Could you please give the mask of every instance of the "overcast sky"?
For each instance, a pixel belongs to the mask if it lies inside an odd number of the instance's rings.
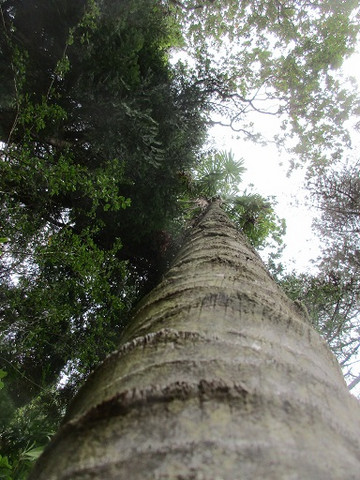
[[[218,127],[213,131],[218,149],[232,150],[236,159],[243,158],[245,162],[246,171],[243,177],[243,181],[240,186],[241,190],[246,189],[265,196],[275,196],[278,203],[275,208],[276,214],[281,218],[285,218],[287,226],[287,232],[285,238],[285,247],[282,260],[291,271],[294,267],[298,272],[307,271],[310,267],[310,261],[319,255],[319,243],[317,237],[313,236],[311,225],[314,214],[305,207],[305,192],[303,188],[303,171],[295,171],[289,178],[287,174],[289,163],[285,154],[281,155],[274,144],[262,146],[238,140],[229,128]],[[273,121],[266,117],[265,122]],[[248,188],[252,184],[254,188]]]
[[[293,172],[288,178],[289,159],[286,153],[281,154],[275,145],[270,143],[266,146],[262,146],[236,139],[236,135],[228,127],[217,127],[212,130],[218,149],[232,150],[236,159],[243,158],[247,170],[243,176],[243,181],[240,189],[248,188],[250,184],[254,185],[253,191],[264,196],[275,196],[278,203],[275,209],[278,216],[286,220],[287,230],[282,261],[290,271],[294,268],[299,272],[306,272],[314,268],[310,260],[316,260],[320,252],[321,246],[319,236],[312,231],[312,221],[317,214],[316,209],[306,205],[306,191],[303,187],[304,183],[303,178],[304,172],[300,170]],[[360,54],[356,54],[345,63],[343,70],[346,75],[356,77],[360,86]],[[271,138],[277,121],[268,115],[260,119],[262,131],[267,138]]]

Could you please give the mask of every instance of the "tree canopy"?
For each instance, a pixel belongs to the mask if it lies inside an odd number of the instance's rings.
[[[331,0],[309,2],[305,0],[273,1],[261,0],[255,1],[212,0],[179,2],[169,0],[169,4],[184,25],[186,46],[194,81],[198,84],[204,95],[211,94],[209,107],[213,114],[212,121],[227,124],[246,137],[257,138],[256,120],[260,114],[279,119],[281,130],[277,135],[278,144],[283,143],[293,156],[293,163],[303,162],[316,169],[341,156],[348,147],[351,140],[346,122],[352,115],[359,113],[359,97],[356,89],[345,83],[338,70],[344,59],[353,53],[359,29],[359,14],[357,2],[350,0],[339,2]]]

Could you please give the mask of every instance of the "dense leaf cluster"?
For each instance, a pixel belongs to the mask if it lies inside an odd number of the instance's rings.
[[[196,167],[185,175],[183,179],[187,187],[180,201],[195,204],[195,214],[197,210],[196,205],[201,206],[202,199],[221,197],[223,207],[236,226],[245,234],[252,245],[259,249],[271,246],[277,249],[277,253],[272,252],[272,256],[278,255],[285,230],[285,221],[277,217],[274,210],[275,200],[265,198],[260,195],[241,190],[242,175],[245,170],[242,160],[236,160],[232,152],[221,151],[217,152],[210,151],[202,154]]]
[[[350,116],[359,113],[360,100],[356,90],[347,85],[336,69],[353,52],[359,31],[359,19],[358,2],[354,0],[338,2],[331,0],[312,1],[302,0],[271,1],[265,0],[202,0],[167,0],[168,4],[185,25],[187,46],[191,59],[192,74],[202,92],[211,96],[212,121],[227,125],[246,138],[256,139],[259,133],[257,122],[261,115],[266,115],[272,123],[280,123],[281,129],[276,134],[278,143],[284,145],[292,154],[293,165],[303,162],[315,169],[341,156],[351,143],[346,123]]]
[[[23,454],[45,443],[44,428],[38,418],[44,418],[44,410],[52,413],[50,424],[60,417],[65,404],[79,381],[102,358],[114,348],[131,306],[146,281],[157,276],[163,262],[166,225],[177,209],[176,199],[183,186],[178,172],[190,166],[204,137],[204,123],[198,97],[169,64],[167,47],[177,41],[178,32],[162,8],[148,1],[102,2],[41,1],[23,2],[14,0],[1,2],[0,66],[3,80],[0,93],[1,157],[1,214],[2,258],[0,296],[1,300],[1,363],[7,373],[3,391],[3,425],[7,428],[1,447],[4,454],[18,450],[23,462],[14,468],[19,476],[30,455]],[[31,417],[35,422],[20,435],[20,423]],[[43,397],[50,388],[56,394]],[[64,385],[60,390],[56,386],[61,378]]]

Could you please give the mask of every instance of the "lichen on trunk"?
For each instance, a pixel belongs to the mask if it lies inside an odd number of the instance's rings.
[[[339,367],[325,343],[309,324],[305,316],[286,296],[267,273],[260,258],[231,223],[216,200],[192,228],[174,263],[163,280],[139,305],[118,349],[90,376],[69,409],[64,423],[32,473],[32,480],[99,479],[255,479],[357,479],[360,469],[360,411],[358,403],[348,392]]]

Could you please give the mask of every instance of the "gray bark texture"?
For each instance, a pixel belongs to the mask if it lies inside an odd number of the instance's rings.
[[[299,479],[303,480],[360,479],[360,409],[357,400],[349,394],[337,362],[324,342],[309,324],[304,313],[286,297],[267,272],[257,254],[230,222],[216,200],[192,229],[173,265],[161,283],[141,302],[118,350],[108,357],[89,378],[70,407],[63,425],[37,464],[30,478],[34,480],[147,480],[174,480]]]

